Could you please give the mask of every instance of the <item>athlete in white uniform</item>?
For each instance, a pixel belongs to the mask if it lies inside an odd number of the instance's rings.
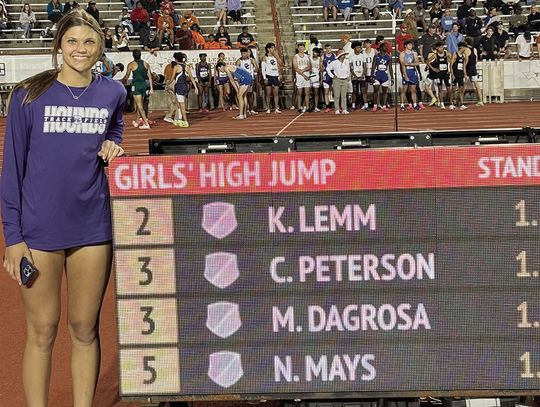
[[[273,95],[274,99],[275,113],[281,113],[279,106],[279,87],[281,86],[280,69],[283,64],[276,51],[274,43],[268,43],[265,47],[265,55],[262,61],[261,67],[262,75],[265,86],[265,94],[267,113],[271,113],[271,96]]]
[[[318,48],[314,48],[312,52],[312,56],[310,58],[311,65],[310,80],[311,88],[313,88],[314,104],[313,112],[320,112],[319,105],[320,89],[322,81],[322,59],[321,54],[322,50]]]
[[[305,52],[305,45],[301,43],[297,45],[297,52],[293,59],[293,69],[296,75],[297,100],[298,112],[301,113],[305,113],[309,104],[309,97],[310,81],[309,77],[311,69],[311,64],[310,57]],[[304,96],[304,102],[302,105],[302,96]]]
[[[366,56],[362,49],[362,43],[358,41],[354,41],[352,46],[354,51],[349,56],[352,85],[352,110],[355,111],[360,90],[362,92],[364,103],[364,110],[367,110],[368,106],[367,101],[367,90],[365,78],[366,64]]]

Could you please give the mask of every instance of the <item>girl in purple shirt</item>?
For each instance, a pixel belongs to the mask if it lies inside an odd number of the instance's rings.
[[[77,406],[91,406],[99,371],[100,352],[98,332],[99,312],[110,273],[112,253],[111,244],[112,239],[108,182],[102,165],[122,154],[123,110],[126,93],[122,85],[108,78],[92,74],[92,67],[103,54],[104,36],[96,20],[84,11],[77,8],[58,22],[52,51],[54,68],[27,79],[17,85],[12,93],[6,127],[0,194],[6,251],[3,265],[12,278],[21,285],[20,270],[21,261],[24,256],[40,271],[31,288],[21,286],[21,294],[27,323],[27,335],[23,359],[23,385],[28,406],[47,406],[51,366],[51,356],[60,318],[61,282],[65,269],[68,298],[68,322],[72,343],[73,404]],[[57,58],[62,53],[63,64],[60,69]]]

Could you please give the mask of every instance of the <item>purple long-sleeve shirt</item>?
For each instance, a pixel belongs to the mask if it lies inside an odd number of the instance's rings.
[[[96,75],[80,99],[74,99],[66,86],[55,80],[47,91],[31,103],[22,106],[25,90],[19,89],[13,92],[8,113],[0,188],[1,206],[6,246],[25,241],[30,248],[41,250],[58,250],[109,241],[112,237],[108,182],[101,161],[97,155],[105,139],[120,144],[123,133],[123,111],[126,93],[123,85],[111,79]],[[86,88],[71,88],[76,97]]]

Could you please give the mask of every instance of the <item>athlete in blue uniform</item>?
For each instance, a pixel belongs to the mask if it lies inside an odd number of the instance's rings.
[[[235,88],[237,94],[239,111],[239,115],[233,118],[238,120],[246,119],[248,111],[247,91],[252,85],[254,80],[252,74],[241,66],[229,65],[224,62],[218,62],[215,67],[219,72],[223,72],[227,74],[230,80],[231,85]]]
[[[373,60],[373,63],[371,71],[373,76],[373,88],[374,102],[373,111],[376,112],[379,106],[379,89],[382,87],[381,107],[382,111],[387,111],[387,92],[393,81],[393,73],[391,59],[386,50],[386,43],[382,42],[379,51]]]
[[[410,110],[414,109],[419,110],[424,108],[422,104],[417,104],[416,87],[419,81],[417,69],[419,62],[418,54],[413,49],[414,43],[411,39],[404,42],[405,50],[401,52],[399,58],[402,77],[402,85],[400,97],[401,101],[401,111],[405,110],[405,99],[407,91],[411,92],[411,97],[413,104],[409,104],[407,108]]]

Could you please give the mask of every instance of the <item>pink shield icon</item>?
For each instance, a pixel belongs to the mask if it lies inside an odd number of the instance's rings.
[[[241,361],[241,355],[234,352],[224,351],[220,352],[210,353],[208,375],[211,380],[218,385],[224,388],[227,388],[237,383],[244,374]]]
[[[238,226],[235,214],[235,208],[233,204],[222,202],[213,202],[203,206],[203,217],[202,226],[205,231],[212,236],[218,239],[223,239],[232,233],[236,228]]]

